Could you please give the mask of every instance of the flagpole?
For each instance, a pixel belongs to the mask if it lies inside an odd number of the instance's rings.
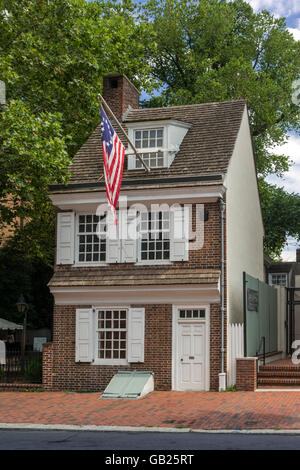
[[[132,148],[136,156],[140,161],[144,167],[150,173],[150,169],[144,161],[139,154],[137,150],[129,138],[126,132],[113,112],[108,105],[105,100],[101,95],[99,92],[98,96],[100,101],[114,120],[117,125],[124,135],[127,141]]]

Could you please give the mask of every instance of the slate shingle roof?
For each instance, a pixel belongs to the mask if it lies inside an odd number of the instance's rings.
[[[130,111],[122,127],[126,127],[126,123],[140,121],[165,120],[172,119],[188,123],[192,125],[186,135],[170,168],[154,169],[149,173],[144,170],[133,170],[127,171],[125,163],[123,175],[123,181],[142,180],[154,178],[166,178],[188,176],[211,175],[218,175],[226,173],[230,158],[232,154],[246,104],[246,100],[239,100],[230,102],[199,104],[161,108],[137,109]],[[77,153],[70,168],[72,175],[70,179],[70,184],[97,182],[103,174],[100,126],[99,125],[86,142]],[[124,136],[116,129],[121,140],[125,143]]]

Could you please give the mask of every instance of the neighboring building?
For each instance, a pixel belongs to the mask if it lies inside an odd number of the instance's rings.
[[[271,285],[277,285],[289,288],[286,293],[287,297],[286,314],[284,333],[288,339],[288,343],[287,352],[292,353],[293,348],[291,346],[294,340],[300,341],[300,247],[296,251],[296,260],[292,262],[274,262],[267,256],[265,256],[265,271],[266,281]]]
[[[53,389],[102,391],[118,369],[153,370],[156,390],[217,390],[224,387],[228,356],[227,333],[229,323],[243,322],[243,270],[258,279],[264,280],[263,243],[264,234],[246,100],[138,110],[139,93],[126,77],[115,74],[104,79],[103,95],[125,128],[151,169],[148,174],[133,154],[126,158],[120,197],[127,197],[128,206],[136,208],[125,221],[124,210],[119,213],[118,231],[130,226],[140,235],[137,241],[128,236],[121,240],[109,236],[113,226],[96,213],[98,205],[107,202],[103,177],[100,125],[76,154],[71,170],[72,176],[67,186],[52,186],[50,196],[57,209],[57,253],[55,271],[49,285],[55,300],[52,345],[47,357],[51,357],[51,383]],[[196,239],[175,235],[176,230],[184,221],[197,235]],[[180,211],[183,204],[188,205],[188,210]],[[155,203],[166,207],[150,208]],[[168,210],[176,202],[177,209]],[[97,226],[100,231],[100,239],[96,234]]]
[[[265,254],[265,268],[266,282],[271,285],[278,285],[286,287],[300,287],[300,247],[296,251],[296,261],[286,261],[275,262]]]

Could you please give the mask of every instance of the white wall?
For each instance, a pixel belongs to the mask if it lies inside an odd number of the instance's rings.
[[[227,188],[226,197],[226,219],[227,241],[227,273],[228,323],[243,323],[243,283],[242,274],[244,270],[250,275],[264,281],[263,244],[264,231],[256,178],[256,173],[246,106],[241,124],[225,182]]]

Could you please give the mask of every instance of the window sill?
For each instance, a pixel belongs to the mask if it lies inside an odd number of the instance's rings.
[[[173,263],[172,261],[168,261],[154,260],[148,260],[144,261],[139,261],[135,263],[135,266],[149,265],[153,266],[158,265],[172,265]]]
[[[100,263],[96,262],[77,262],[71,266],[75,268],[82,267],[98,267],[109,266],[109,264],[105,262]]]
[[[96,359],[98,360],[94,360],[92,364],[94,365],[109,366],[121,366],[121,365],[125,366],[129,366],[129,362],[125,359],[113,360],[114,359],[108,360],[110,359],[104,360]]]

